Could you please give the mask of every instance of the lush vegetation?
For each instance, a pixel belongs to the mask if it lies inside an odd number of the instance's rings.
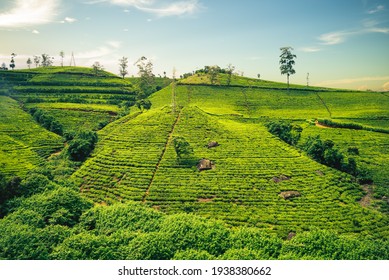
[[[176,84],[164,88],[148,97],[138,92],[149,77],[139,83],[133,78],[122,79],[104,72],[96,76],[92,69],[50,67],[40,70],[3,72],[0,76],[4,89],[0,98],[1,137],[0,208],[3,217],[0,221],[0,259],[388,259],[389,255],[388,150],[389,134],[385,133],[389,99],[380,93],[339,91],[291,85],[288,93],[287,85],[233,75],[221,69],[214,75],[210,69],[187,76]],[[199,172],[197,165],[202,158],[212,161],[213,168]],[[48,131],[57,121],[62,127],[62,136]],[[208,144],[217,141],[217,146],[209,148]]]

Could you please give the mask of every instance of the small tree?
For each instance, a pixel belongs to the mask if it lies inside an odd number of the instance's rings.
[[[142,56],[137,62],[136,64],[139,70],[138,73],[140,77],[140,78],[138,82],[138,99],[143,99],[145,98],[155,91],[156,86],[155,85],[155,77],[153,73],[152,74],[153,69],[153,65],[151,61],[146,58],[147,57]]]
[[[236,67],[231,64],[230,64],[226,67],[228,68],[224,71],[227,73],[227,85],[230,85],[231,81],[232,75],[235,69],[235,68]]]
[[[215,84],[217,77],[217,76],[220,71],[221,70],[219,66],[215,65],[216,66],[211,66],[207,69],[208,73],[211,83],[211,84]]]
[[[128,58],[123,56],[120,60],[119,58],[119,70],[120,74],[123,78],[124,80],[124,78],[128,73],[127,69],[128,67]]]
[[[27,63],[29,70],[31,67],[32,62],[31,58],[28,58],[26,63]]]
[[[64,51],[60,51],[61,63],[61,67],[63,67],[63,63],[65,54]]]
[[[104,70],[104,69],[103,65],[99,64],[101,63],[97,61],[92,65],[92,67],[94,71],[95,76],[98,76],[99,72]]]
[[[36,67],[38,67],[40,63],[41,58],[38,56],[34,56],[33,58],[35,66]]]
[[[14,59],[16,55],[17,54],[13,53],[11,55],[11,60],[10,65],[9,65],[12,70],[14,70],[15,66],[15,62]]]
[[[53,57],[51,57],[47,54],[42,54],[41,57],[42,55],[42,59],[41,66],[44,67],[48,67],[52,66],[53,62]]]
[[[280,66],[281,74],[284,75],[286,74],[287,75],[287,79],[288,91],[289,89],[289,76],[295,74],[295,69],[294,71],[293,66],[295,63],[294,59],[296,58],[296,55],[292,54],[291,51],[294,48],[290,47],[283,47],[279,49],[281,50],[280,60]]]

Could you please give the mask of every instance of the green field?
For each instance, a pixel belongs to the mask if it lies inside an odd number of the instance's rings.
[[[226,75],[219,75],[215,85],[211,85],[207,76],[195,75],[165,87],[150,96],[151,110],[140,110],[134,106],[123,114],[122,101],[134,101],[131,79],[121,79],[108,73],[98,77],[87,69],[67,68],[61,70],[54,67],[41,72],[37,70],[0,74],[8,96],[0,96],[0,128],[2,149],[0,155],[1,171],[7,175],[25,175],[27,171],[48,162],[44,159],[62,147],[64,139],[40,127],[25,110],[36,108],[45,112],[63,125],[65,131],[97,130],[98,141],[92,153],[66,180],[74,184],[81,195],[99,205],[93,213],[87,211],[80,225],[83,229],[91,227],[88,218],[102,219],[99,213],[117,211],[123,205],[143,204],[146,210],[135,210],[153,218],[161,214],[167,220],[185,214],[200,216],[206,220],[216,219],[229,229],[240,231],[242,227],[249,227],[284,240],[291,234],[297,233],[296,240],[305,240],[305,234],[316,236],[316,231],[330,232],[340,236],[365,240],[389,240],[388,200],[389,192],[389,136],[388,132],[389,100],[383,93],[318,88],[295,85],[288,91],[285,84],[233,76],[230,87],[226,85]],[[314,161],[300,148],[307,139],[319,135],[322,140],[332,140],[347,159],[353,156],[358,166],[370,170],[374,183],[361,186],[353,176]],[[286,120],[302,127],[301,138],[294,147],[268,132],[265,124],[274,120]],[[278,250],[276,255],[263,255],[264,258],[297,258],[305,256],[313,258],[338,258],[334,255],[293,254],[303,248],[279,241],[286,251]],[[135,240],[146,240],[159,229],[163,232],[163,225],[150,229],[143,228],[136,234],[121,230],[115,238],[129,244]],[[179,162],[174,145],[174,139],[185,139],[193,151],[190,164]],[[340,124],[357,124],[359,129],[353,129],[315,125],[315,121],[325,119]],[[70,258],[71,239],[67,239],[51,256]],[[94,225],[88,236],[73,236],[80,239],[106,238],[115,244],[110,235],[97,230]],[[211,160],[214,165],[211,170],[199,171],[195,165],[202,158]],[[206,147],[210,141],[217,141],[219,146],[212,148]],[[205,249],[214,257],[225,253]],[[358,150],[358,154],[351,155],[350,148]],[[66,147],[61,160],[66,161]],[[164,257],[173,258],[173,254]]]
[[[8,97],[0,96],[0,142],[0,163],[2,172],[8,175],[25,175],[27,171],[32,169],[44,163],[44,159],[56,151],[61,149],[63,146],[61,137],[42,128],[34,121],[30,115],[21,109],[16,101]]]

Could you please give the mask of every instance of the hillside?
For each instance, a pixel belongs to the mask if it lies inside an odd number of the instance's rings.
[[[11,109],[20,111],[26,120],[22,122],[31,129],[25,132],[32,138],[61,139],[39,126],[30,115],[19,108],[15,99],[23,104],[25,110],[37,108],[52,116],[69,132],[80,128],[97,130],[98,141],[92,153],[68,179],[76,185],[82,196],[91,200],[97,205],[106,205],[107,211],[134,201],[153,208],[152,215],[171,215],[194,214],[209,219],[218,219],[228,227],[249,226],[284,239],[307,232],[318,230],[377,240],[389,238],[388,195],[389,162],[388,143],[389,98],[382,93],[346,91],[295,85],[288,91],[284,84],[233,76],[230,86],[226,84],[226,76],[220,75],[213,86],[205,75],[195,75],[164,88],[150,96],[152,107],[148,110],[140,110],[132,105],[123,112],[123,101],[134,101],[133,85],[129,82],[106,73],[96,76],[86,70],[67,69],[63,71],[53,68],[46,73],[37,71],[0,73],[4,85],[1,105],[7,113],[0,115],[2,125],[7,118],[19,119]],[[310,138],[318,135],[324,140],[332,140],[347,164],[352,157],[359,167],[370,171],[373,183],[360,184],[354,176],[314,161],[303,149],[304,143]],[[301,137],[296,145],[290,145],[268,131],[267,123],[277,120],[285,120],[301,128]],[[31,164],[30,169],[45,161],[45,156],[31,156],[35,143],[25,142],[27,154],[17,147],[24,165]],[[180,160],[175,146],[176,139],[183,139],[191,149],[186,161]],[[209,159],[214,164],[210,170],[199,171],[196,166],[200,159]],[[16,174],[22,176],[26,174],[8,168],[1,170],[7,175]],[[319,124],[328,119],[339,126],[331,127]],[[62,144],[60,140],[51,145],[51,153]],[[2,165],[15,166],[4,155]],[[212,141],[217,141],[219,145],[211,148],[206,147]],[[2,129],[5,138],[12,136],[7,129]],[[207,252],[217,257],[221,252]],[[57,256],[69,258],[61,253],[57,250]],[[10,128],[15,126],[13,122],[7,123]],[[40,129],[46,133],[36,133]],[[347,125],[342,129],[340,123]]]

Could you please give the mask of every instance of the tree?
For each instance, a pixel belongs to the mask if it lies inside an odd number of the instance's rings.
[[[214,84],[216,82],[217,76],[220,71],[220,67],[216,65],[214,66],[210,66],[208,69],[208,73],[210,80],[211,84]]]
[[[231,81],[232,75],[235,69],[235,68],[236,67],[231,64],[230,63],[227,67],[227,69],[225,70],[227,74],[227,85],[230,85]]]
[[[38,67],[40,63],[40,59],[41,60],[39,56],[34,56],[33,58],[35,66],[36,67]]]
[[[17,54],[13,53],[11,55],[11,61],[10,65],[9,65],[12,70],[14,70],[15,66],[15,62],[14,59],[16,55]]]
[[[8,68],[7,68],[5,63],[3,62],[0,69],[4,70],[8,70]]]
[[[92,67],[96,76],[98,76],[98,74],[99,72],[104,70],[104,69],[103,65],[99,64],[101,63],[97,61],[92,65]]]
[[[294,74],[296,73],[294,69],[293,70],[293,66],[295,63],[294,59],[296,58],[296,55],[292,54],[291,51],[294,48],[290,47],[284,47],[280,48],[281,52],[280,59],[280,66],[281,74],[284,75],[286,74],[287,75],[287,79],[288,91],[289,89],[289,76]]]
[[[26,63],[27,63],[29,70],[31,67],[32,62],[31,58],[28,58]]]
[[[64,51],[60,51],[61,63],[61,67],[63,67],[63,63],[65,54]]]
[[[53,62],[53,57],[51,57],[47,54],[42,54],[41,57],[42,55],[42,59],[41,66],[43,67],[47,67],[52,66]]]
[[[128,73],[127,69],[128,67],[128,58],[123,56],[120,60],[119,58],[119,70],[120,74],[123,78],[124,80],[124,78]]]
[[[138,99],[143,99],[145,98],[155,91],[156,86],[155,85],[155,77],[153,73],[152,74],[153,69],[153,65],[151,61],[146,58],[147,57],[142,56],[136,63],[137,66],[139,70],[138,73],[140,77],[139,81],[138,82]]]

